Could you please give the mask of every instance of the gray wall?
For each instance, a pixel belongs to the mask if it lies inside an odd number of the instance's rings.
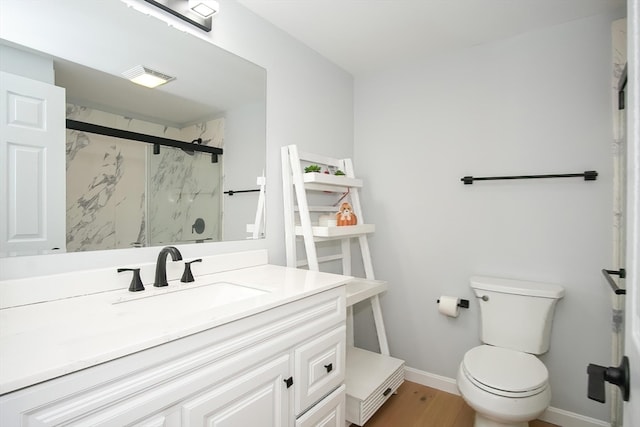
[[[453,379],[465,351],[478,344],[479,309],[468,285],[469,276],[476,274],[519,278],[561,284],[567,293],[557,306],[550,352],[541,357],[549,368],[554,407],[601,419],[609,419],[608,407],[586,399],[586,367],[589,362],[610,362],[610,292],[599,272],[611,263],[612,250],[611,69],[611,22],[621,16],[598,16],[455,52],[426,61],[408,64],[355,79],[355,163],[366,183],[363,200],[368,212],[368,221],[378,224],[370,243],[377,277],[390,281],[390,291],[381,299],[392,353],[406,360],[408,366]],[[464,186],[459,179],[466,175],[484,176],[579,172],[596,169],[600,175],[594,183],[577,179],[482,182]],[[438,314],[436,300],[442,293],[471,299],[471,307],[454,320]],[[376,348],[364,324],[369,314],[359,313],[360,345]]]

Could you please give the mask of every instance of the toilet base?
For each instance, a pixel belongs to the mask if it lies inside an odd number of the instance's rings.
[[[528,397],[516,398],[500,396],[486,391],[478,387],[467,378],[461,364],[458,371],[457,384],[461,396],[465,401],[476,413],[474,427],[528,427],[528,422],[539,417],[549,405],[551,398],[550,387],[546,387],[539,393]]]
[[[529,427],[529,422],[504,423],[498,422],[492,419],[490,419],[476,412],[475,416],[474,427]]]

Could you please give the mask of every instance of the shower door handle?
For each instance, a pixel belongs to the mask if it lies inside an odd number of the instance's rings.
[[[619,367],[606,367],[589,363],[587,370],[588,376],[588,398],[597,401],[601,403],[605,403],[605,381],[616,385],[620,388],[622,395],[624,401],[628,401],[630,392],[630,371],[628,358],[624,356]]]

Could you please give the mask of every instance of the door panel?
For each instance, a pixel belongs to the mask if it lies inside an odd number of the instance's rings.
[[[215,387],[182,405],[182,427],[229,427],[248,426],[281,427],[289,425],[288,413],[289,403],[288,392],[284,379],[288,378],[290,358],[288,353],[276,359],[251,370],[225,384],[216,384]]]
[[[0,211],[0,255],[25,255],[45,253],[52,251],[64,251],[66,239],[65,160],[65,92],[63,88],[0,71],[0,174],[0,198],[3,202]]]

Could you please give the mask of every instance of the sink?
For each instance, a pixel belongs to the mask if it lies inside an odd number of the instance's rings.
[[[171,285],[164,288],[148,288],[144,291],[130,294],[120,298],[113,303],[117,308],[128,311],[135,311],[151,307],[155,310],[165,310],[167,314],[177,311],[184,311],[188,306],[188,312],[196,312],[265,294],[269,292],[243,285],[223,281],[199,285],[189,284]]]

